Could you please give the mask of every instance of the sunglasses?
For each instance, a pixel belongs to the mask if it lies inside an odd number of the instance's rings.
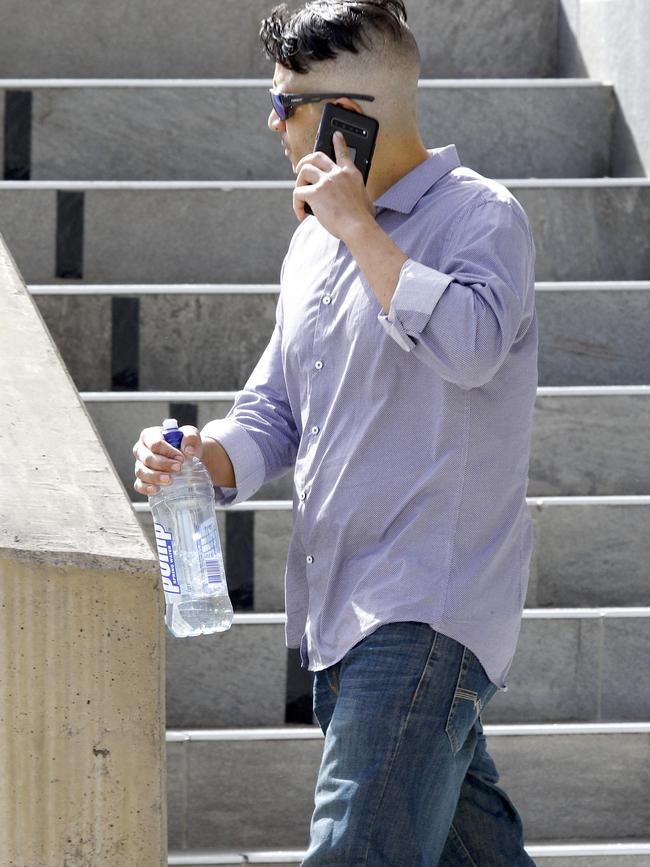
[[[346,97],[352,99],[374,101],[374,96],[359,94],[325,93],[309,94],[298,94],[282,93],[270,87],[269,91],[273,107],[277,114],[280,120],[285,120],[293,114],[297,106],[307,103],[314,103],[325,99]]]

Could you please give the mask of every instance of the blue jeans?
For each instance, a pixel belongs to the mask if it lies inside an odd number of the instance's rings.
[[[314,712],[326,737],[315,793],[315,807],[310,825],[310,842],[301,867],[529,867],[536,864],[524,850],[522,820],[505,791],[495,785],[500,777],[488,752],[479,714],[497,690],[472,650],[423,623],[409,621],[384,624],[351,648],[339,662],[314,674]]]

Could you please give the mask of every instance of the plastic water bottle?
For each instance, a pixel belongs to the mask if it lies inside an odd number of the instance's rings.
[[[165,623],[175,637],[186,637],[223,631],[230,628],[234,614],[227,587],[218,527],[215,514],[215,496],[210,474],[199,459],[185,457],[180,471],[171,474],[172,483],[161,487],[159,492],[149,497],[166,605]],[[163,439],[179,450],[183,434],[178,428],[177,419],[163,419]]]

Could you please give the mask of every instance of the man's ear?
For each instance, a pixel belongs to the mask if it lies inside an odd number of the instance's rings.
[[[359,114],[364,114],[364,112],[357,102],[346,97],[335,100],[335,104]]]

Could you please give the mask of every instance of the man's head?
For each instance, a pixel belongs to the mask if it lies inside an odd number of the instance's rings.
[[[311,0],[292,12],[285,3],[275,7],[269,16],[262,21],[260,36],[268,58],[275,61],[274,86],[285,93],[353,93],[374,95],[374,102],[357,101],[345,97],[328,99],[347,108],[371,115],[380,122],[375,160],[388,150],[418,140],[416,117],[418,80],[420,72],[420,53],[407,21],[403,0]],[[268,120],[269,129],[279,132],[294,167],[301,158],[312,151],[324,102],[300,105],[287,120],[281,120],[273,109]]]

